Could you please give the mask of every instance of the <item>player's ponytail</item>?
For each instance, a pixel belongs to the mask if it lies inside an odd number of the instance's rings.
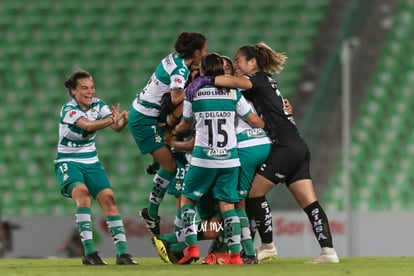
[[[279,73],[283,70],[284,66],[287,56],[283,53],[279,53],[270,48],[269,46],[262,42],[255,45],[246,45],[240,48],[239,48],[238,52],[241,52],[246,58],[246,60],[250,60],[254,58],[256,59],[257,66],[259,70],[272,74]]]
[[[263,42],[258,43],[254,46],[257,47],[262,64],[261,65],[261,69],[266,72],[271,73],[279,73],[283,70],[287,57],[284,53],[280,53],[275,51]]]

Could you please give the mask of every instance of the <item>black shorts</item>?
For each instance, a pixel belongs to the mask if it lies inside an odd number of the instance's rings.
[[[295,135],[283,143],[277,141],[273,143],[269,154],[266,160],[257,173],[273,182],[275,185],[279,183],[284,183],[288,185],[302,179],[311,179],[310,170],[310,151],[305,141],[299,136]]]

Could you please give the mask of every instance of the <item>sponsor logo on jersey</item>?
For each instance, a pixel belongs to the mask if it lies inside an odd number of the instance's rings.
[[[209,149],[207,152],[207,154],[208,156],[220,159],[227,159],[231,157],[231,153],[226,150],[228,149]]]
[[[197,96],[230,96],[231,92],[230,90],[212,90],[202,89],[197,92]]]
[[[182,82],[182,79],[178,77],[176,79],[175,77],[175,82],[179,84],[183,83]]]
[[[260,134],[265,134],[264,130],[260,128],[255,128],[253,129],[247,130],[247,136],[252,137],[254,137]]]

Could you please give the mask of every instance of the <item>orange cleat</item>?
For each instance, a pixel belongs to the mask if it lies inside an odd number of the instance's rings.
[[[240,255],[241,254],[237,254],[231,253],[230,256],[230,264],[235,265],[243,265],[243,261]]]
[[[201,263],[204,264],[211,265],[216,264],[216,253],[213,251],[211,252],[203,259]]]
[[[178,264],[182,265],[187,264],[191,264],[189,263],[195,262],[200,258],[200,254],[199,249],[197,245],[191,245],[185,249],[184,250],[184,257],[179,260]]]
[[[230,253],[226,252],[217,252],[216,255],[216,263],[219,265],[227,265],[231,264],[230,255]]]

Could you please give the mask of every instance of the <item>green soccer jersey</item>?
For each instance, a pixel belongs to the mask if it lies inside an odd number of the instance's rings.
[[[59,136],[59,140],[57,148],[57,156],[54,163],[71,161],[89,164],[98,162],[98,159],[95,144],[96,136],[96,132],[88,132],[76,126],[76,123],[79,118],[84,117],[91,121],[105,118],[111,115],[111,112],[108,106],[100,99],[94,98],[92,103],[86,111],[82,110],[74,99],[71,100],[62,106],[60,113]]]
[[[236,131],[238,144],[237,148],[244,148],[249,147],[266,144],[271,144],[271,140],[268,135],[263,129],[259,128],[253,128],[245,121],[237,116],[236,121]],[[257,114],[252,103],[246,100],[249,105],[254,113]]]
[[[134,109],[143,114],[152,117],[159,117],[160,113],[160,104],[162,96],[166,93],[168,93],[172,90],[177,89],[184,89],[187,80],[190,72],[183,59],[177,54],[173,53],[165,57],[159,64],[147,84],[134,100],[132,105]]]
[[[235,127],[235,120],[236,116],[245,117],[251,112],[251,108],[241,93],[234,89],[219,89],[213,86],[206,86],[200,89],[192,102],[186,100],[184,103],[183,117],[187,120],[194,118],[195,122],[195,144],[191,160],[191,165],[208,168],[226,168],[240,166],[240,163],[237,151],[237,143]]]

